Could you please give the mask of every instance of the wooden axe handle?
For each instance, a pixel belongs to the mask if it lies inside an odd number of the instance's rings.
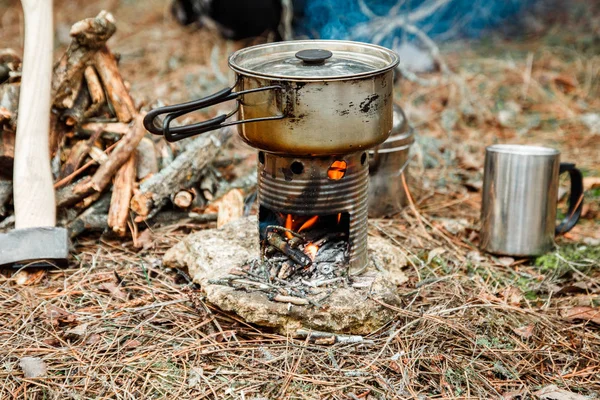
[[[56,226],[56,205],[51,172],[49,150],[49,131],[51,104],[51,91],[53,31],[52,0],[21,0],[24,12],[25,30],[24,51],[15,148],[13,181],[15,216],[15,227],[19,229],[23,228]]]

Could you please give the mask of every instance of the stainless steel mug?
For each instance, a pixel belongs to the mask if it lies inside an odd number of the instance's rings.
[[[554,149],[534,146],[500,144],[487,147],[485,157],[482,199],[480,242],[480,247],[490,253],[515,256],[533,256],[542,254],[552,249],[554,245],[554,236],[569,231],[577,222],[581,214],[583,202],[583,180],[581,172],[572,164],[560,163],[560,152]],[[558,193],[558,176],[564,172],[569,172],[571,187],[567,217],[556,227],[556,220]]]

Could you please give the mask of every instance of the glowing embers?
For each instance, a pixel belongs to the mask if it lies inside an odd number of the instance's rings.
[[[305,281],[332,279],[346,275],[349,256],[349,213],[343,213],[321,216],[300,216],[272,211],[261,205],[259,213],[259,220],[262,258],[271,280]]]

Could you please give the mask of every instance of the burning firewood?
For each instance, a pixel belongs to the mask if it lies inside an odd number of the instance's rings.
[[[309,266],[313,261],[302,251],[292,247],[289,244],[282,236],[273,231],[267,232],[267,239],[268,243],[276,248],[291,259],[299,264],[303,267]]]

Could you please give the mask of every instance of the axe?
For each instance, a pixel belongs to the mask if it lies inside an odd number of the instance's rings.
[[[15,229],[5,234],[0,234],[0,265],[47,262],[60,263],[66,261],[69,251],[68,230],[56,227],[56,203],[50,164],[49,145],[49,131],[51,104],[51,90],[53,34],[52,0],[21,0],[24,12],[25,30],[24,51],[15,147],[13,177],[13,192],[15,215]]]

